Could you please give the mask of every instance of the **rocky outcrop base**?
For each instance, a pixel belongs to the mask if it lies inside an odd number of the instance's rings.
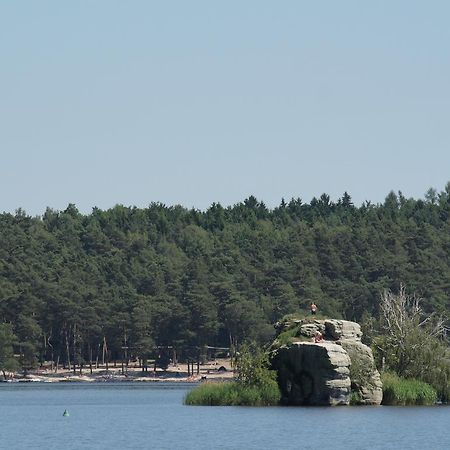
[[[351,385],[349,374],[350,358],[342,347],[334,343],[322,343],[318,344],[299,342],[287,347],[281,347],[274,356],[273,361],[274,366],[278,368],[278,375],[279,383],[282,394],[282,403],[289,405],[348,405]]]

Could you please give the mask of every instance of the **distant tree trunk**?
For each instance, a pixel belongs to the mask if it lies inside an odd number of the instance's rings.
[[[41,367],[43,364],[43,362],[45,362],[47,358],[47,339],[45,331],[43,334],[44,354],[42,359],[44,360],[42,361],[41,362]]]
[[[105,365],[106,363],[106,367],[107,373],[109,369],[108,366],[108,348],[107,343],[105,335],[103,339],[102,358],[102,365]]]
[[[99,355],[100,348],[100,344],[99,342],[97,346],[96,357],[95,368],[98,369]]]
[[[124,356],[123,354],[125,361],[125,372],[128,373],[128,352],[127,337],[127,333],[125,329],[124,331]],[[122,366],[122,372],[123,370],[123,364]]]
[[[54,365],[54,350],[53,346],[50,341],[50,337],[48,338],[47,339],[47,343],[48,345],[51,349],[51,370],[53,373]],[[51,337],[51,332],[50,335]]]
[[[234,346],[232,334],[233,333],[229,332],[230,351],[231,368],[232,367],[233,367],[233,353]]]
[[[93,371],[92,362],[93,357],[91,344],[88,345],[89,359],[90,373],[92,376]]]
[[[173,347],[173,364],[174,366],[178,366],[177,355],[176,349],[177,348]]]
[[[76,324],[74,324],[73,329],[73,373],[75,376],[76,372]]]
[[[70,355],[70,349],[68,335],[68,331],[67,328],[65,333],[66,349],[66,355],[68,368],[69,372],[71,370]]]
[[[59,353],[58,355],[55,368],[55,373],[57,373],[58,372],[60,357]]]

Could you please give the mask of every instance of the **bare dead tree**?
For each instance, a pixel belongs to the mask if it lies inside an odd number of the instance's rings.
[[[384,332],[384,339],[379,340],[377,347],[382,353],[388,367],[403,376],[415,376],[422,377],[431,365],[435,366],[434,356],[438,357],[437,349],[441,338],[445,336],[444,320],[433,313],[428,315],[423,312],[420,304],[422,299],[414,294],[409,296],[404,285],[400,285],[398,294],[386,289],[382,294],[380,302],[381,318],[381,325]]]
[[[427,316],[425,316],[420,305],[422,299],[415,294],[409,295],[406,292],[406,287],[401,283],[398,295],[389,290],[385,290],[381,296],[380,308],[382,313],[383,327],[387,334],[397,339],[404,337],[413,329],[420,328],[430,336],[435,337],[439,337],[444,336],[445,330],[444,324],[445,322],[442,317],[438,317],[433,313]]]

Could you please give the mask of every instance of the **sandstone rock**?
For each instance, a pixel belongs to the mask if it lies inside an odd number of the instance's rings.
[[[362,334],[360,326],[358,323],[349,321],[332,319],[332,320],[324,320],[325,331],[326,335],[330,337],[330,339],[337,340],[343,340],[350,339],[360,341]]]
[[[288,321],[282,320],[284,321],[276,322],[274,328],[279,332],[285,331],[286,330],[296,325],[300,325],[304,322],[303,321],[302,319],[292,319]]]
[[[344,405],[349,404],[351,391],[358,393],[361,404],[380,405],[382,398],[382,385],[380,376],[375,365],[371,349],[361,342],[362,333],[359,324],[350,321],[330,319],[326,320],[308,319],[302,320],[296,319],[295,322],[285,323],[278,328],[282,330],[296,330],[295,335],[288,344],[280,346],[274,345],[275,349],[272,353],[272,365],[278,372],[278,377],[284,403],[294,405]],[[325,338],[324,343],[315,343],[310,341],[317,331],[321,331]],[[306,339],[310,342],[296,342]]]
[[[326,332],[325,331],[325,326],[323,322],[317,321],[313,321],[315,322],[302,324],[300,326],[300,335],[306,337],[314,337],[317,331],[319,331],[322,333]]]
[[[340,346],[332,342],[320,343],[296,342],[278,349],[273,356],[273,365],[277,368],[283,403],[291,405],[345,405],[349,403],[349,396],[351,384],[349,376],[350,359],[346,351]]]
[[[360,341],[344,340],[341,343],[342,347],[346,350],[351,360],[351,374],[352,390],[358,393],[360,397],[360,403],[368,405],[377,405],[381,404],[382,398],[382,384],[380,375],[375,365],[373,355],[371,349]]]

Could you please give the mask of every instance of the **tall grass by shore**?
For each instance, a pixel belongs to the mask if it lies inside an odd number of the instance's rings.
[[[222,382],[218,383],[204,383],[195,388],[186,395],[184,402],[187,405],[220,406],[273,406],[278,405],[280,398],[280,392],[277,383],[268,383],[262,386],[247,386],[237,382]]]
[[[435,389],[427,383],[413,379],[404,379],[393,373],[385,373],[382,375],[383,389],[383,399],[382,404],[387,405],[398,405],[402,406],[411,405],[432,405],[436,403],[437,399],[437,393]]]

